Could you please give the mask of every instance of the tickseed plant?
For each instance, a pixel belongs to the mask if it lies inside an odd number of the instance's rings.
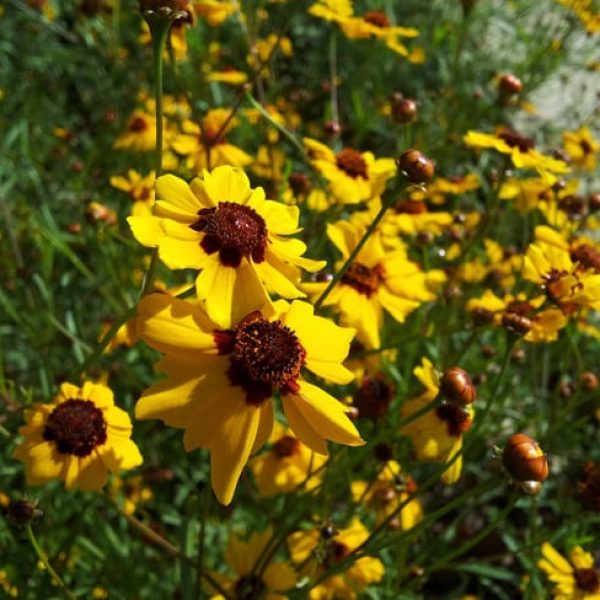
[[[461,598],[600,600],[600,237],[599,6],[592,0],[405,0],[79,0],[10,0],[0,5],[0,333],[0,598],[290,600]]]

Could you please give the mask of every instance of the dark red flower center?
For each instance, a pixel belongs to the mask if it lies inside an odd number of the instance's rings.
[[[522,152],[526,152],[534,148],[534,143],[532,139],[525,136],[517,132],[510,130],[505,130],[498,135],[499,138],[505,141],[508,146],[513,147],[517,147]]]
[[[455,403],[449,402],[441,405],[436,409],[436,413],[439,419],[446,422],[448,435],[457,437],[468,430],[472,423],[470,413],[461,406]]]
[[[587,568],[585,569],[576,569],[574,572],[574,576],[577,587],[585,592],[594,593],[600,591],[600,579],[597,571],[592,568]]]
[[[298,389],[297,379],[307,353],[292,330],[278,321],[266,321],[258,311],[249,315],[239,323],[235,331],[215,331],[214,338],[220,354],[231,354],[230,365],[227,373],[231,384],[243,387],[246,394],[246,402],[251,405],[258,406],[270,398],[275,390],[279,390],[282,394],[297,393]]]
[[[43,434],[44,440],[54,442],[59,453],[64,454],[70,454],[80,457],[88,456],[96,447],[104,444],[107,439],[107,423],[101,410],[90,400],[74,399],[68,399],[57,406],[48,417]]]
[[[368,179],[367,168],[367,164],[364,158],[358,151],[348,148],[339,152],[336,156],[336,164],[338,168],[346,173],[350,177],[355,179],[359,177],[364,179]]]
[[[355,394],[353,401],[354,406],[358,409],[358,413],[360,417],[376,420],[386,415],[389,408],[394,393],[394,389],[392,385],[385,381],[382,375],[374,377],[366,376],[363,379],[360,387]]]
[[[131,119],[128,128],[130,132],[138,133],[147,130],[149,126],[147,120],[142,117],[138,116]]]
[[[189,227],[205,234],[200,245],[208,255],[219,252],[219,258],[223,266],[238,267],[243,257],[250,258],[256,263],[264,262],[268,233],[265,221],[255,210],[247,206],[231,202],[220,202],[217,208],[201,209],[198,213],[199,219]]]
[[[580,147],[585,155],[594,153],[593,152],[593,148],[589,141],[585,140],[581,140],[579,143]]]
[[[592,269],[596,273],[600,273],[600,252],[588,244],[583,244],[571,250],[570,255],[573,262],[577,262],[584,269]]]
[[[300,449],[300,443],[298,439],[291,436],[285,435],[274,443],[272,449],[278,458],[284,458],[292,456],[298,453]]]
[[[381,11],[374,10],[368,11],[363,15],[363,19],[367,22],[377,27],[382,28],[386,28],[390,27],[390,22],[386,14]]]
[[[323,565],[327,568],[338,563],[350,554],[350,548],[345,544],[339,541],[333,540],[327,545],[324,561],[323,560]]]
[[[241,577],[235,582],[234,589],[234,600],[250,600],[262,597],[262,594],[267,588],[261,577],[256,574],[248,574]]]
[[[369,297],[376,292],[382,279],[383,274],[381,266],[370,268],[360,263],[353,262],[341,278],[341,282],[352,287],[361,294],[365,295]]]

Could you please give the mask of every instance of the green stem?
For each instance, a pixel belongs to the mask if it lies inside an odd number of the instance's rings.
[[[27,536],[35,553],[55,582],[61,589],[66,598],[70,600],[75,600],[75,596],[70,591],[49,562],[46,556],[36,539],[30,523],[26,525],[26,530]]]
[[[322,306],[325,300],[352,264],[360,252],[367,241],[373,233],[383,218],[387,210],[394,202],[397,198],[397,194],[391,193],[382,203],[381,208],[373,220],[368,227],[363,236],[340,269],[333,277],[326,288],[314,304],[314,309],[316,313]]]
[[[155,153],[155,163],[156,179],[162,174],[163,142],[163,53],[169,29],[173,21],[172,15],[168,17],[153,19],[148,21],[152,39],[153,59],[153,64],[155,84],[155,112],[156,130]],[[140,296],[147,294],[151,289],[158,260],[158,248],[154,248],[152,252],[150,263],[144,277]]]

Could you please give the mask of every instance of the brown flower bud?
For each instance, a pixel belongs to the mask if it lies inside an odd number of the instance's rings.
[[[330,120],[324,124],[324,130],[327,135],[334,137],[340,136],[342,130],[341,126],[339,122]]]
[[[542,482],[548,477],[548,466],[547,459],[540,447],[534,439],[522,433],[518,433],[510,437],[504,449],[502,456],[503,464],[510,475],[516,480],[520,482],[526,482],[531,481],[538,482]]]
[[[580,376],[580,382],[583,389],[587,391],[595,391],[598,387],[598,379],[595,373],[591,371],[583,371]]]
[[[526,316],[513,311],[510,311],[503,314],[501,323],[503,327],[512,333],[518,336],[524,336],[532,329],[532,321]]]
[[[471,311],[471,316],[476,326],[484,326],[489,324],[493,322],[494,318],[494,314],[493,312],[481,307],[477,307]]]
[[[117,224],[117,216],[113,210],[98,202],[91,202],[86,208],[85,213],[86,219],[92,224],[99,222],[103,222],[110,226]]]
[[[559,208],[567,213],[572,220],[579,220],[586,216],[588,212],[587,204],[586,204],[585,198],[579,195],[574,194],[563,197],[559,202]]]
[[[311,183],[307,175],[300,172],[295,171],[290,173],[288,181],[290,187],[294,195],[298,196],[305,195],[309,193],[311,189]]]
[[[503,98],[508,98],[518,94],[522,91],[523,87],[521,80],[515,76],[511,74],[504,74],[499,77],[498,83],[498,88],[502,99]]]
[[[434,162],[419,151],[415,149],[409,149],[402,153],[402,154],[396,161],[396,166],[404,173],[411,183],[424,183],[430,180],[433,176],[435,172],[435,167]]]
[[[452,367],[444,371],[440,381],[440,391],[448,400],[464,405],[472,403],[476,398],[477,394],[476,389],[468,372],[458,367]]]
[[[418,115],[418,105],[414,100],[406,98],[402,98],[397,100],[392,100],[391,107],[391,115],[394,122],[401,124],[408,124],[414,122]]]
[[[25,527],[34,519],[42,514],[42,512],[36,508],[38,503],[37,500],[31,500],[23,499],[11,503],[8,510],[8,518],[9,522],[18,527]]]
[[[588,205],[590,210],[592,211],[596,211],[600,209],[600,192],[594,192],[589,195],[588,200]]]

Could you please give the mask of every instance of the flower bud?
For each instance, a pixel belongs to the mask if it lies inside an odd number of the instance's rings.
[[[524,336],[532,329],[532,321],[526,316],[513,311],[510,311],[503,314],[502,319],[502,326],[510,332],[518,336]]]
[[[594,192],[589,195],[588,200],[588,205],[590,210],[592,211],[596,211],[600,209],[600,192]]]
[[[338,121],[329,120],[324,125],[324,130],[326,134],[333,137],[338,137],[341,133],[341,126]]]
[[[374,421],[383,417],[388,411],[390,404],[395,392],[394,386],[387,382],[382,374],[374,377],[364,376],[360,387],[354,395],[353,404],[358,410],[358,415],[362,418],[366,418]]]
[[[25,527],[36,517],[41,516],[42,512],[36,508],[38,503],[37,500],[32,500],[22,499],[10,504],[8,511],[8,518],[9,522],[18,527]]]
[[[415,149],[408,149],[396,160],[397,167],[404,173],[411,183],[424,183],[430,180],[433,176],[435,172],[435,167],[434,162],[419,151]]]
[[[510,437],[504,449],[502,456],[503,464],[510,475],[516,480],[520,482],[542,482],[548,477],[548,466],[547,459],[540,447],[534,439],[522,433],[518,433]]]
[[[414,100],[406,98],[396,98],[392,97],[391,110],[392,119],[397,123],[402,124],[408,124],[414,122],[418,115],[418,105]]]
[[[591,371],[583,371],[580,376],[580,382],[583,389],[587,391],[595,391],[598,387],[598,379],[595,373]]]
[[[502,74],[498,80],[498,100],[500,104],[505,105],[509,104],[513,98],[521,92],[523,88],[521,80],[512,74]]]
[[[448,400],[464,405],[472,403],[476,399],[477,391],[468,372],[458,367],[452,367],[444,371],[440,381],[440,391]]]

